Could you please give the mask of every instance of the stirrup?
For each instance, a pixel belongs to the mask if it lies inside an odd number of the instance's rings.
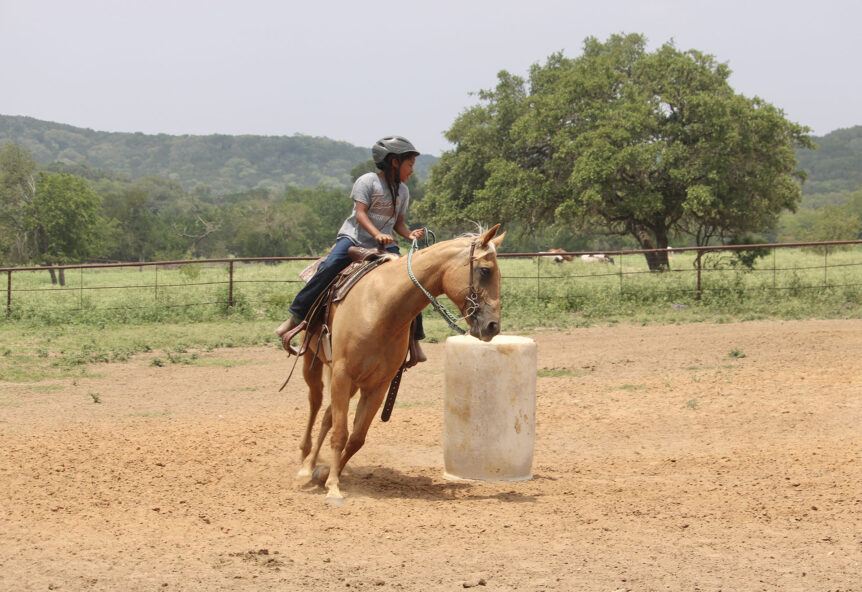
[[[299,352],[291,345],[290,341],[299,333],[307,328],[307,320],[302,320],[297,326],[286,332],[281,337],[283,349],[290,355],[299,356]]]

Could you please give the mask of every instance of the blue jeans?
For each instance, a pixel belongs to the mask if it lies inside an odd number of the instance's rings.
[[[298,320],[304,320],[317,298],[335,278],[339,272],[346,268],[351,262],[347,249],[354,244],[346,236],[337,240],[335,245],[325,260],[319,267],[315,274],[296,296],[289,308],[292,315]],[[416,334],[416,339],[425,339],[421,312],[416,318],[417,327]],[[386,247],[387,252],[400,254],[397,243],[393,243]]]

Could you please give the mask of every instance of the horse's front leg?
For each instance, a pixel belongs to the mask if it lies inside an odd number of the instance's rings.
[[[354,419],[353,431],[350,435],[340,461],[339,471],[343,470],[350,458],[364,445],[368,431],[384,398],[387,391],[387,384],[369,389],[363,387],[357,407]]]

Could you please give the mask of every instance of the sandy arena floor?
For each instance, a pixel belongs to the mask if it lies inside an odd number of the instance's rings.
[[[325,505],[323,488],[297,484],[298,445],[306,415],[304,386],[298,378],[282,393],[276,392],[288,370],[284,354],[273,347],[202,352],[195,365],[151,366],[152,355],[90,368],[97,377],[36,384],[0,384],[0,590],[462,590],[469,587],[490,591],[655,590],[862,590],[862,320],[597,328],[534,334],[538,345],[537,430],[532,481],[495,483],[446,481],[442,478],[443,344],[425,346],[431,361],[407,372],[391,422],[373,424],[366,445],[349,464],[341,486],[347,497],[344,507]]]

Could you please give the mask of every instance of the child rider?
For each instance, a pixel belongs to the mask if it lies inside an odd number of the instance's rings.
[[[351,263],[347,248],[355,245],[367,248],[385,247],[388,252],[399,253],[396,239],[392,236],[393,232],[409,240],[421,239],[425,233],[423,227],[410,231],[405,222],[409,204],[409,192],[405,183],[413,173],[415,160],[419,153],[407,139],[399,136],[388,136],[376,142],[372,148],[373,159],[379,171],[364,174],[355,181],[351,194],[353,210],[340,229],[334,247],[315,274],[299,292],[289,308],[292,316],[276,329],[275,333],[281,338],[286,351],[296,354],[289,341],[294,336],[292,331],[307,315],[319,295],[343,269]],[[421,313],[417,317],[416,340],[424,338]],[[427,359],[417,343],[416,363]]]

